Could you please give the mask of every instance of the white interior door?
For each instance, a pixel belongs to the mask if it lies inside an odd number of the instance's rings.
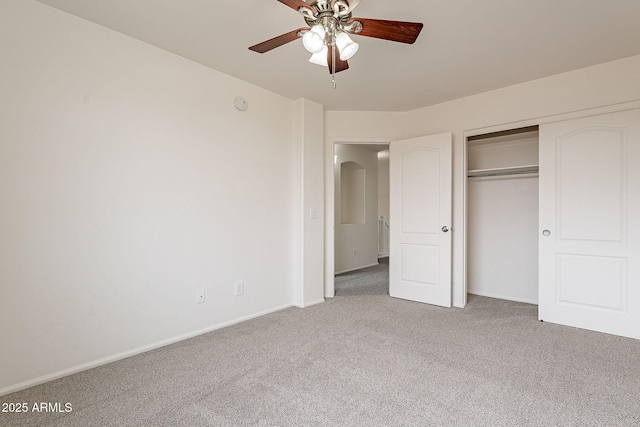
[[[541,320],[634,338],[640,338],[640,110],[632,110],[544,125],[540,127],[540,169],[539,316]]]
[[[447,307],[451,307],[451,265],[452,169],[452,137],[450,133],[447,133],[405,140],[395,141],[390,144],[390,296]]]

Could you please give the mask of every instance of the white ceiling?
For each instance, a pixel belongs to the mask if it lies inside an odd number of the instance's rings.
[[[360,45],[360,51],[349,61],[350,69],[336,75],[337,90],[333,89],[327,69],[307,62],[309,55],[298,40],[264,54],[249,51],[247,47],[306,25],[301,15],[275,0],[68,0],[38,0],[44,3],[172,52],[292,99],[303,97],[324,105],[326,110],[360,110],[405,111],[588,66],[640,54],[640,0],[363,0],[354,13],[356,17],[422,22],[424,27],[416,43],[409,45],[364,37],[353,37]]]

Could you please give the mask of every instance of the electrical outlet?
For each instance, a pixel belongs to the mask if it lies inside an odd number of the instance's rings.
[[[205,290],[203,289],[201,289],[197,291],[196,303],[200,304],[205,302]]]
[[[236,282],[235,283],[235,296],[239,296],[244,294],[244,282],[242,281],[238,281]]]

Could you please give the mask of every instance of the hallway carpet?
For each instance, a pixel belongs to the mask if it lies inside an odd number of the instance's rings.
[[[335,288],[336,296],[359,295],[388,295],[389,291],[389,257],[378,259],[379,265],[362,269],[337,275],[335,278]]]

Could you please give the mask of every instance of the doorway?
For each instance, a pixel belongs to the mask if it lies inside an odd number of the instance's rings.
[[[389,258],[378,258],[378,264],[374,266],[341,274],[335,275],[335,297],[350,296],[378,295],[385,296],[389,295]]]
[[[466,183],[467,193],[467,258],[467,293],[475,295],[538,305],[538,209],[539,190],[538,167],[539,134],[537,125],[523,128],[469,137],[466,141],[467,159]]]
[[[329,294],[335,294],[336,281],[335,276],[340,274],[343,282],[347,280],[346,275],[351,272],[366,273],[368,269],[376,270],[380,259],[385,257],[388,265],[389,173],[389,143],[369,142],[337,142],[332,145],[334,149],[333,165],[334,237],[333,247],[334,259],[334,267],[331,273],[333,289]],[[356,286],[349,286],[355,289],[363,289],[364,282]],[[375,281],[381,281],[379,273]],[[378,283],[377,288],[385,284]]]

